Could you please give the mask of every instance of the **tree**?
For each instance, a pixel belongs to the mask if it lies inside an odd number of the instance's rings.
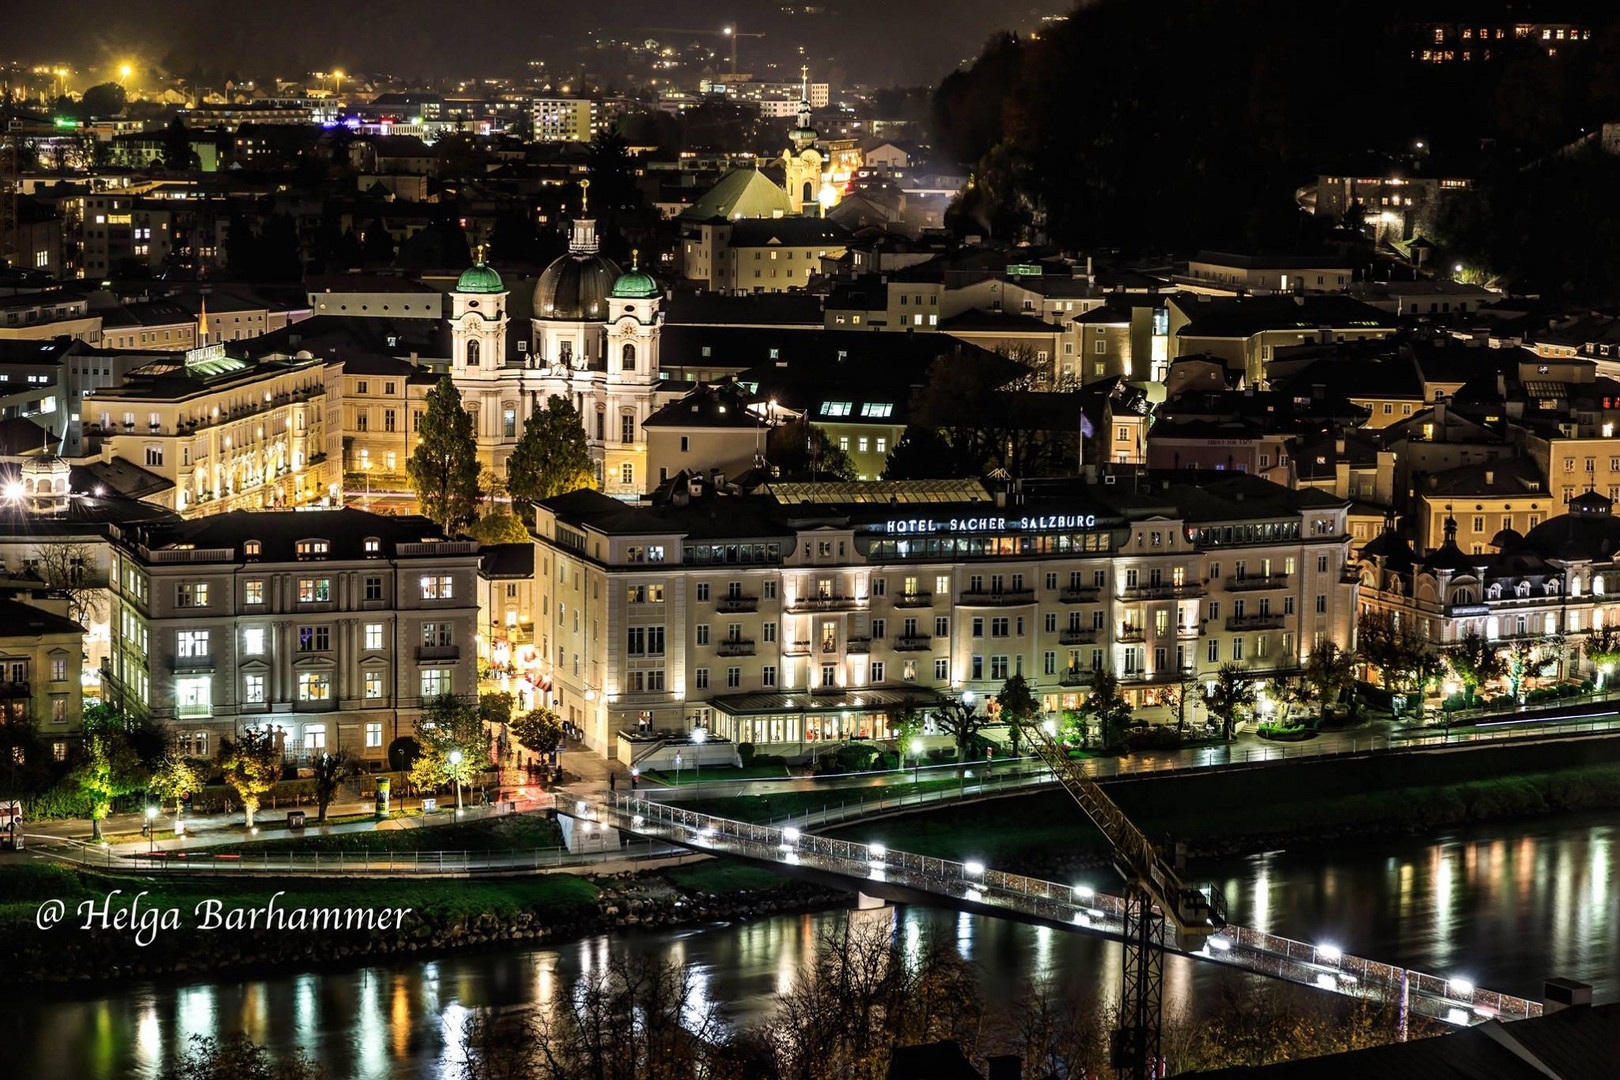
[[[1465,701],[1471,705],[1480,686],[1505,675],[1508,666],[1496,645],[1471,629],[1466,635],[1444,654],[1444,661],[1464,688]]]
[[[130,743],[127,730],[118,724],[88,721],[85,726],[79,762],[70,774],[70,780],[87,803],[92,823],[92,839],[99,841],[102,837],[102,822],[110,813],[115,799],[145,789],[150,778]]]
[[[1126,747],[1132,715],[1132,711],[1121,690],[1119,680],[1112,670],[1105,668],[1094,673],[1087,699],[1079,711],[1083,717],[1097,724],[1101,748],[1107,751],[1118,751]]]
[[[815,480],[853,480],[856,474],[854,466],[847,453],[834,445],[823,430],[802,417],[773,427],[767,439],[766,456],[780,478]]]
[[[902,768],[907,756],[913,753],[912,746],[924,731],[924,718],[920,710],[909,700],[901,705],[891,721],[891,730],[894,736],[898,760]]]
[[[959,478],[979,471],[976,466],[959,467],[954,450],[939,433],[930,428],[908,425],[886,458],[882,476],[884,480],[939,479]]]
[[[1583,650],[1586,657],[1594,666],[1597,676],[1596,682],[1599,688],[1606,686],[1617,665],[1620,664],[1620,630],[1613,624],[1606,624],[1591,632],[1584,643]]]
[[[1514,641],[1510,648],[1506,666],[1506,673],[1509,680],[1511,696],[1522,703],[1526,683],[1529,679],[1542,677],[1554,660],[1548,653],[1562,643],[1560,638],[1554,634],[1541,639],[1520,638]]]
[[[561,720],[553,710],[542,706],[534,709],[513,721],[511,727],[513,736],[519,744],[532,753],[543,757],[552,754],[561,743],[564,734]]]
[[[185,795],[202,787],[206,779],[202,771],[194,762],[171,746],[159,760],[153,770],[148,783],[148,790],[158,799],[160,806],[165,799],[174,801],[178,815],[180,803]]]
[[[222,749],[221,770],[226,783],[236,790],[243,804],[246,826],[251,828],[262,797],[280,780],[282,772],[282,755],[275,733],[268,728],[242,728],[234,742],[226,741]]]
[[[1210,714],[1220,720],[1224,738],[1230,741],[1233,737],[1235,725],[1242,711],[1253,707],[1257,697],[1254,681],[1244,667],[1238,663],[1227,662],[1220,666],[1212,687],[1206,687],[1203,693],[1203,701]]]
[[[164,168],[171,171],[182,171],[195,168],[199,165],[198,156],[192,148],[190,132],[181,116],[177,113],[171,120],[165,131],[163,142],[163,160]]]
[[[79,114],[90,117],[109,117],[124,113],[127,100],[126,92],[123,86],[116,82],[108,82],[92,86],[83,93]]]
[[[1443,669],[1442,661],[1429,646],[1427,640],[1414,630],[1410,620],[1397,620],[1388,612],[1368,611],[1363,614],[1358,622],[1357,638],[1361,656],[1381,673],[1389,688],[1417,696],[1416,717],[1420,722],[1424,713],[1423,691]]]
[[[482,545],[489,545],[523,543],[531,543],[533,539],[523,522],[511,513],[501,510],[489,513],[477,519],[468,530],[469,534]]]
[[[322,753],[312,761],[313,779],[318,811],[318,822],[322,823],[326,821],[328,809],[343,782],[359,772],[359,764],[347,750],[339,750],[336,754]]]
[[[407,462],[407,473],[425,516],[435,521],[449,534],[474,516],[479,499],[479,465],[471,417],[462,406],[461,395],[450,378],[446,375],[428,392],[419,441]]]
[[[221,1039],[195,1034],[190,1036],[190,1046],[184,1056],[163,1072],[163,1080],[321,1080],[325,1071],[309,1060],[301,1049],[288,1058],[276,1060],[267,1049],[254,1043],[245,1032],[237,1031]]]
[[[1021,674],[1015,674],[1006,680],[995,699],[999,707],[999,717],[1007,726],[1011,751],[1015,757],[1019,752],[1019,743],[1024,725],[1032,723],[1040,712],[1040,703]]]
[[[1164,688],[1162,697],[1165,705],[1176,715],[1176,729],[1178,734],[1185,734],[1187,717],[1187,707],[1201,701],[1201,688],[1198,681],[1195,667],[1189,664],[1175,670],[1176,681]]]
[[[551,395],[543,409],[536,409],[525,422],[523,432],[507,463],[509,493],[516,502],[530,504],[573,491],[597,486],[595,470],[590,454],[582,418],[571,402],[563,396]]]
[[[417,720],[415,731],[423,751],[412,769],[411,781],[421,787],[431,788],[443,784],[469,785],[488,762],[489,740],[478,704],[452,694],[443,694],[431,700]]]
[[[95,581],[94,570],[97,554],[89,544],[74,542],[38,544],[32,550],[30,555],[38,575],[47,586],[67,599],[69,617],[88,629],[97,618],[104,607],[105,588]]]
[[[973,740],[981,730],[993,722],[987,714],[977,712],[973,702],[948,697],[939,704],[936,714],[936,725],[947,734],[953,736],[957,747],[959,760],[966,761]]]
[[[479,711],[482,722],[487,726],[502,727],[508,725],[511,721],[516,701],[514,695],[508,692],[489,692],[479,696]]]
[[[1324,640],[1312,648],[1308,656],[1303,675],[1325,707],[1336,700],[1342,690],[1354,685],[1355,656],[1329,640]]]
[[[374,218],[370,224],[365,227],[362,237],[361,250],[362,258],[365,263],[385,265],[392,263],[395,255],[395,246],[392,236],[387,230],[380,218]]]

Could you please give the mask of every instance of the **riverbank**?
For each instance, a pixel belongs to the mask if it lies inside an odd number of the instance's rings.
[[[367,881],[289,878],[273,882],[146,878],[95,873],[50,863],[8,867],[0,876],[0,966],[16,983],[70,982],[117,977],[149,978],[341,964],[414,954],[426,957],[483,948],[560,943],[618,930],[667,928],[739,921],[847,903],[847,896],[740,866],[706,863],[653,872],[596,879],[562,874],[495,879],[391,879]],[[43,905],[60,900],[63,919],[51,929],[41,930],[36,922]],[[342,912],[337,928],[326,928],[315,912]],[[387,914],[409,908],[402,918]]]
[[[1181,843],[1190,859],[1226,857],[1307,845],[1419,836],[1462,824],[1522,820],[1578,811],[1620,809],[1620,742],[1583,745],[1553,745],[1352,761],[1298,762],[1285,766],[1234,772],[1124,779],[1106,783],[1106,790],[1149,837],[1164,844]],[[1065,792],[1049,790],[976,805],[930,810],[837,829],[829,835],[944,858],[977,860],[1000,869],[1063,880],[1074,873],[1111,865],[1105,841]]]

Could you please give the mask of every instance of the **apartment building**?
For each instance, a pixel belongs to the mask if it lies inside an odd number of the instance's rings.
[[[56,760],[65,760],[70,741],[81,734],[83,690],[80,683],[85,629],[67,615],[68,602],[43,590],[6,588],[0,598],[0,711],[8,721],[33,720],[42,739],[50,742]]]
[[[150,472],[174,485],[162,504],[189,517],[235,510],[315,505],[340,496],[342,364],[330,364],[305,354],[285,360],[247,360],[229,356],[221,343],[156,360],[128,372],[122,384],[87,393],[82,404],[86,436],[99,439],[104,460],[120,459]]]
[[[1161,704],[1165,689],[1189,678],[1209,679],[1223,662],[1242,662],[1263,678],[1296,670],[1319,640],[1350,646],[1356,605],[1355,576],[1346,577],[1348,502],[1311,491],[1292,491],[1251,476],[1181,472],[1038,482],[992,493],[976,481],[771,486],[768,494],[746,494],[692,477],[650,506],[630,507],[594,492],[576,492],[538,505],[536,675],[599,753],[619,753],[617,733],[648,722],[659,728],[705,727],[720,736],[805,755],[821,740],[887,737],[896,711],[908,703],[925,707],[966,690],[992,696],[1013,673],[1028,678],[1048,711],[1074,706],[1099,669],[1118,673],[1134,706]]]
[[[424,703],[442,694],[475,694],[479,557],[476,542],[447,540],[436,526],[422,518],[384,516],[348,509],[321,511],[231,512],[197,520],[112,528],[112,649],[104,679],[107,692],[134,710],[171,723],[188,752],[207,757],[242,727],[273,727],[290,759],[345,749],[377,765],[397,738],[410,736]]]
[[[534,142],[589,142],[595,132],[597,105],[590,99],[566,97],[536,98],[532,102]]]

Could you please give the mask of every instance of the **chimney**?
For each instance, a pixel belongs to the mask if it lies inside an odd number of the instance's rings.
[[[1088,286],[1095,286],[1095,278],[1092,255],[1088,255],[1086,259],[1086,277]]]
[[[1494,479],[1495,473],[1493,469],[1487,469],[1484,474],[1486,486],[1490,486],[1494,485]]]
[[[1545,1015],[1570,1009],[1589,1008],[1592,1002],[1592,985],[1563,978],[1555,978],[1545,980],[1543,1002]]]
[[[1017,1055],[1000,1055],[991,1057],[987,1061],[987,1080],[1022,1080],[1022,1059]]]

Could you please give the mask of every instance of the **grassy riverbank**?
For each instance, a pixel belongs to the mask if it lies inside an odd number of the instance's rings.
[[[1620,807],[1620,741],[1398,756],[1363,761],[1303,762],[1264,769],[1118,781],[1107,785],[1111,795],[1151,838],[1187,841],[1193,855],[1229,854],[1329,839],[1418,834],[1464,823],[1526,818],[1561,812]],[[881,842],[898,849],[954,859],[978,859],[1001,868],[1057,871],[1103,858],[1103,839],[1064,792],[1045,791],[983,804],[947,808],[841,828],[832,834],[856,842]]]
[[[351,832],[321,833],[311,824],[305,834],[262,840],[233,842],[212,850],[247,853],[321,852],[351,854],[430,851],[492,851],[559,847],[563,843],[559,826],[541,813],[532,813],[438,823],[425,818],[406,827],[393,827]]]

